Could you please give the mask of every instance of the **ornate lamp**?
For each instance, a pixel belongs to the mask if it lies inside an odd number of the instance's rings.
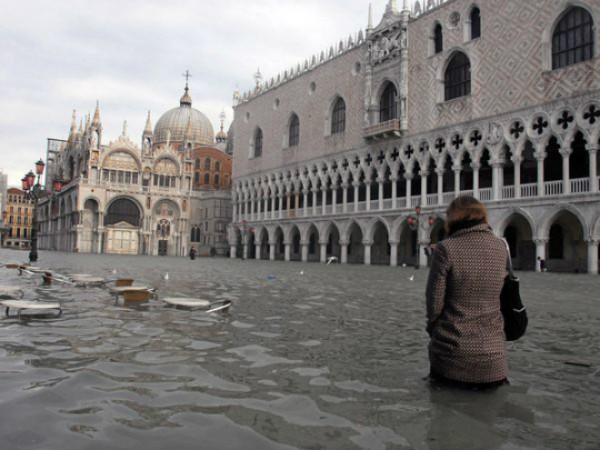
[[[22,185],[22,190],[27,192],[29,189],[29,184],[26,176],[21,179]]]
[[[39,159],[35,164],[35,168],[37,176],[38,175],[42,175],[44,171],[45,165],[42,159]]]
[[[33,188],[35,181],[35,174],[31,171],[29,171],[26,175],[25,177],[27,181],[28,187],[29,189]]]
[[[63,184],[62,180],[58,179],[54,179],[53,182],[53,190],[57,193],[58,193],[62,190]]]

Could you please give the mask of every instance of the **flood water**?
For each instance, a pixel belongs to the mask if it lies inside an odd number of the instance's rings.
[[[522,274],[522,294],[530,315],[530,330],[521,341],[509,344],[510,386],[484,393],[433,388],[425,378],[428,372],[424,293],[427,271],[404,268],[350,266],[254,261],[109,256],[42,252],[38,265],[66,274],[85,273],[110,278],[121,275],[158,289],[159,299],[142,306],[119,305],[106,289],[55,285],[53,291],[41,290],[41,276],[19,276],[16,270],[0,269],[0,284],[22,286],[25,298],[61,301],[64,311],[62,318],[39,320],[0,317],[0,449],[293,449],[599,449],[600,443],[600,278],[584,275]],[[235,305],[226,316],[172,309],[159,300],[161,296],[193,296],[209,300],[232,299]],[[27,253],[0,249],[0,261],[25,261]]]

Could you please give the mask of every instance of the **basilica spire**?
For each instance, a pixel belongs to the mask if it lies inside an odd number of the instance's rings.
[[[76,114],[76,110],[73,110],[72,115],[72,120],[68,141],[73,143],[76,139],[77,131]]]
[[[98,129],[96,128],[100,128],[101,124],[100,115],[99,101],[97,100],[96,108],[95,111],[92,123],[92,127]]]
[[[397,0],[389,0],[388,4],[386,7],[386,12],[390,12],[390,11],[395,13],[399,11],[398,10]]]
[[[186,80],[185,91],[183,96],[181,97],[180,102],[180,106],[187,106],[191,107],[192,105],[192,99],[189,93],[189,78],[193,76],[189,73],[189,70],[186,70],[186,73],[182,75],[186,78]]]
[[[144,135],[148,134],[152,135],[152,131],[151,114],[149,110],[146,123],[144,131]]]
[[[373,29],[372,14],[372,5],[373,4],[369,3],[368,15],[368,19],[367,32],[371,31]]]
[[[186,140],[190,140],[190,142],[193,138],[192,118],[191,115],[188,120],[187,128],[185,133],[184,138]]]

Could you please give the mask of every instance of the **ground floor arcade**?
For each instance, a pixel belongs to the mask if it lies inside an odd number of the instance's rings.
[[[328,263],[332,262],[361,264],[402,265],[427,265],[435,245],[445,237],[445,224],[443,211],[435,208],[424,208],[417,224],[411,224],[408,218],[415,212],[405,211],[394,214],[370,215],[360,214],[317,220],[298,219],[294,220],[244,222],[232,225],[230,229],[230,257],[237,258]],[[600,230],[600,214],[597,201],[583,200],[579,203],[554,203],[518,206],[490,205],[490,223],[496,235],[505,238],[510,246],[514,266],[521,270],[540,270],[538,258],[544,259],[547,263],[548,271],[598,274]]]

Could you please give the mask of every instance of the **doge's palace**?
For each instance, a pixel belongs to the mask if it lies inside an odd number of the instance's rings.
[[[459,195],[473,195],[487,204],[495,234],[507,238],[517,269],[535,270],[537,257],[546,259],[549,270],[598,274],[600,227],[599,159],[600,125],[600,59],[598,55],[600,5],[597,1],[519,0],[441,0],[390,2],[378,25],[369,10],[367,28],[267,79],[257,72],[252,90],[234,94],[233,223],[228,232],[231,256],[261,259],[310,261],[393,265],[427,263],[428,248],[444,237],[444,210]]]

